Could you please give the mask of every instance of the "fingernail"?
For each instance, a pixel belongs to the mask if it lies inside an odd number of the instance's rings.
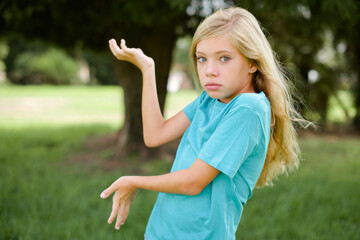
[[[100,197],[103,198],[107,197],[106,196],[106,194],[105,193],[101,193]]]
[[[116,226],[115,229],[118,230],[120,229],[120,226]]]

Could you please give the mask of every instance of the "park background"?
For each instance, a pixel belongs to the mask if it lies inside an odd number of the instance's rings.
[[[160,104],[167,119],[195,99],[199,93],[188,56],[188,50],[194,30],[203,18],[220,8],[236,5],[250,10],[260,21],[270,42],[297,89],[294,96],[298,101],[298,108],[305,117],[317,124],[317,128],[299,132],[299,138],[303,159],[298,170],[280,177],[273,186],[256,189],[252,197],[245,206],[236,239],[360,239],[360,211],[358,205],[360,201],[360,133],[360,43],[359,39],[360,3],[354,0],[298,1],[162,0],[136,1],[58,1],[40,0],[36,1],[4,0],[0,5],[0,239],[142,239],[146,223],[158,193],[140,190],[135,200],[126,223],[118,232],[107,221],[111,207],[111,199],[102,200],[98,194],[121,175],[139,174],[146,175],[165,173],[169,171],[177,145],[176,141],[161,148],[149,149],[143,145],[140,108],[141,98],[141,73],[129,64],[117,62],[108,49],[108,40],[125,38],[130,47],[140,47],[155,60]]]

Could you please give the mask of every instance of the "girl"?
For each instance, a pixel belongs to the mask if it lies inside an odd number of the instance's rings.
[[[111,51],[118,60],[131,62],[141,70],[143,77],[142,108],[143,130],[145,144],[150,147],[159,146],[182,136],[170,174],[155,176],[122,176],[101,194],[101,198],[106,198],[114,192],[112,211],[107,222],[112,223],[116,217],[115,229],[124,224],[138,188],[160,192],[149,219],[145,234],[145,239],[234,239],[244,205],[250,197],[255,186],[261,186],[273,183],[272,179],[285,171],[287,167],[297,167],[299,160],[299,149],[293,122],[306,123],[294,109],[285,77],[274,56],[271,48],[255,17],[246,10],[239,8],[231,8],[218,11],[205,19],[199,26],[194,35],[191,50],[191,56],[204,92],[198,98],[169,120],[164,120],[158,104],[154,66],[154,61],[139,49],[128,48],[122,39],[119,47],[114,39],[109,41]]]

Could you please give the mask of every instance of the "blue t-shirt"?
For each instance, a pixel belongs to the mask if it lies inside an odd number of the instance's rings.
[[[226,104],[210,97],[204,91],[196,100],[183,109],[191,123],[181,140],[171,171],[172,172],[190,167],[197,158],[218,169],[220,173],[200,194],[193,196],[175,194],[159,193],[158,197],[148,222],[145,235],[147,240],[177,240],[220,240],[235,239],[235,234],[242,214],[243,206],[250,197],[262,170],[266,156],[270,134],[271,112],[269,101],[263,93],[245,93],[239,95]]]

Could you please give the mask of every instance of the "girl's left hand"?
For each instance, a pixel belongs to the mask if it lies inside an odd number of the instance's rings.
[[[110,225],[114,220],[116,216],[117,218],[115,226],[115,229],[120,229],[120,226],[124,224],[128,216],[130,207],[136,196],[137,189],[131,186],[128,180],[129,177],[121,177],[114,182],[111,186],[102,192],[100,196],[104,199],[111,195],[114,191],[112,210],[108,222]]]
[[[153,68],[154,66],[154,60],[150,57],[144,54],[142,50],[138,48],[129,48],[127,47],[124,39],[121,39],[119,47],[114,39],[110,39],[112,40],[109,40],[109,45],[110,49],[113,54],[118,60],[130,62],[136,66],[142,71],[146,70],[148,68]]]

